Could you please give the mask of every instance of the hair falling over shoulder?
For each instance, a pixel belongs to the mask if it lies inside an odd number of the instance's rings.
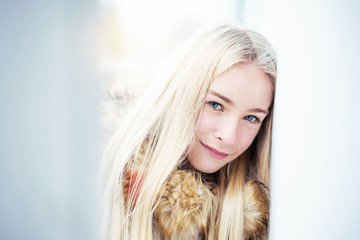
[[[273,50],[267,40],[257,33],[227,25],[216,28],[200,36],[187,50],[168,74],[161,77],[152,88],[117,121],[117,126],[108,143],[104,152],[102,172],[104,179],[104,205],[103,240],[146,239],[267,239],[270,201],[269,185],[270,181],[269,170],[270,166],[272,117],[273,106],[270,107],[268,115],[263,122],[260,131],[248,150],[218,171],[215,175],[208,179],[203,174],[184,170],[181,166],[185,165],[188,147],[193,140],[198,117],[203,106],[211,81],[236,63],[254,63],[262,69],[272,83],[274,96],[276,80],[276,58]]]

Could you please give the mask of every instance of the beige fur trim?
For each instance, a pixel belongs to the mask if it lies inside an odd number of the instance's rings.
[[[154,212],[155,227],[161,234],[163,239],[201,239],[205,237],[208,231],[211,211],[213,209],[214,199],[214,193],[209,189],[214,189],[213,185],[203,183],[199,174],[182,170],[176,170],[169,178],[163,188],[161,194],[161,196]]]

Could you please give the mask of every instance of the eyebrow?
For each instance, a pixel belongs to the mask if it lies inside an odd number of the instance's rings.
[[[266,115],[269,113],[267,112],[269,111],[258,108],[252,108],[254,109],[249,109],[250,112],[264,113]]]
[[[209,90],[209,93],[221,99],[227,103],[233,106],[234,104],[230,99],[212,90]],[[252,108],[247,111],[259,113],[264,113],[266,116],[268,113],[268,111],[260,108]]]
[[[209,90],[209,93],[215,96],[216,96],[224,101],[229,104],[233,106],[234,104],[230,99],[212,90]]]

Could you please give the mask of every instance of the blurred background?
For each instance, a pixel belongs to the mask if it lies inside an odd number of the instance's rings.
[[[98,172],[102,149],[101,106],[107,91],[124,89],[141,90],[162,68],[171,54],[196,32],[210,25],[229,23],[258,31],[270,40],[278,56],[278,81],[275,108],[272,168],[272,203],[270,239],[360,239],[356,221],[360,215],[359,144],[360,127],[358,123],[360,106],[358,70],[360,51],[359,2],[348,0],[289,1],[281,0],[195,0],[172,1],[116,0],[51,0],[15,0],[0,2],[0,194],[0,240],[37,239],[99,239],[99,185]]]

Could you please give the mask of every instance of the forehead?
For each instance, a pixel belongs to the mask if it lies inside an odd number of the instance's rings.
[[[268,109],[272,101],[273,96],[272,89],[272,83],[270,79],[256,64],[252,63],[240,63],[242,64],[237,64],[224,72],[220,75],[212,80],[209,90],[214,91],[228,98],[236,104],[245,105],[245,103],[247,107],[260,107]]]

